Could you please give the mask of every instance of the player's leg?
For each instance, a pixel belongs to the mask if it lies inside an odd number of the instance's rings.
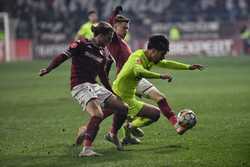
[[[136,116],[142,120],[140,121],[136,121],[136,120],[131,122],[132,129],[133,128],[144,127],[149,125],[157,121],[160,117],[160,112],[159,108],[156,107],[152,105],[148,104],[144,104],[143,108],[141,110]]]
[[[172,125],[175,125],[177,121],[175,114],[172,110],[167,101],[165,97],[152,83],[147,80],[143,78],[143,80],[142,78],[138,84],[137,89],[137,94],[138,94],[143,97],[146,98],[153,100],[157,103],[163,115],[169,120]]]
[[[133,129],[133,131],[132,132],[129,128],[129,124],[128,124],[130,122],[134,121],[135,124],[144,124],[144,123],[146,120],[139,117],[134,117],[130,119],[129,118],[128,123],[124,125],[123,131],[125,136],[130,136],[130,133],[128,132],[131,132],[133,136],[138,137],[143,137],[144,135],[144,133],[142,129],[138,128]],[[147,80],[143,78],[144,79],[141,79],[136,88],[136,95],[139,97],[143,97],[148,98],[146,94],[144,92],[149,89],[154,85]],[[139,139],[134,138],[134,139],[130,141],[135,141],[132,143],[139,144]]]
[[[173,111],[168,103],[166,98],[156,87],[152,86],[152,87],[145,91],[144,93],[148,98],[153,100],[157,103],[159,108],[160,108],[161,112],[169,121],[174,127],[175,128],[177,133],[181,135],[185,133],[188,129],[187,127],[183,127],[178,125],[177,117],[175,113]]]
[[[102,104],[103,100],[106,100],[96,94],[95,88],[98,88],[99,85],[95,84],[85,83],[78,85],[72,89],[71,93],[72,95],[81,105],[84,111],[86,110],[90,115],[91,116],[88,123],[87,123],[86,127],[80,128],[84,131],[78,135],[76,140],[78,143],[83,145],[83,149],[79,156],[94,156],[99,155],[99,154],[93,151],[91,146],[96,136],[99,129],[99,125],[103,119],[103,113],[100,104]],[[107,98],[106,95],[105,98]]]
[[[78,128],[76,140],[76,145],[82,145],[84,139],[84,135],[86,130],[86,124],[84,124],[79,128]],[[104,108],[102,109],[103,113],[103,120],[113,114],[113,111],[112,110],[107,108]]]
[[[84,149],[80,152],[79,156],[99,156],[100,154],[93,151],[92,148],[92,144],[98,132],[100,123],[102,122],[103,118],[103,114],[99,103],[101,103],[96,99],[93,99],[89,100],[86,106],[86,110],[90,115],[91,116],[89,121],[87,125],[86,124],[86,129],[84,133],[83,148]]]
[[[146,91],[152,88],[153,86],[153,84],[147,80],[143,78],[139,81],[139,82],[136,88],[136,95],[139,97],[149,98],[148,93],[147,95]],[[134,135],[132,136],[139,137],[143,137],[144,135],[144,133],[142,129],[138,128],[137,128],[130,132]],[[132,121],[137,124],[142,123],[142,124],[147,120],[140,118],[136,118],[136,117],[129,121],[132,122]],[[126,124],[124,128],[125,130],[123,131],[127,132],[129,130],[126,130]]]
[[[161,112],[169,121],[174,127],[177,122],[177,118],[175,114],[168,103],[166,98],[157,88],[153,86],[154,87],[152,87],[148,90],[145,92],[149,98],[153,100],[157,103],[159,108],[160,108]]]
[[[89,101],[86,106],[86,110],[90,115],[91,116],[89,121],[86,127],[85,135],[83,144],[85,148],[86,147],[91,147],[94,140],[96,136],[99,129],[99,126],[103,119],[103,114],[102,110],[100,106],[100,102],[96,99],[93,99]]]
[[[118,150],[123,150],[122,144],[120,142],[118,136],[118,130],[121,128],[127,117],[128,109],[127,105],[120,100],[120,99],[113,95],[106,100],[104,110],[106,115],[106,111],[112,110],[113,112],[113,121],[112,126],[109,132],[105,135],[105,139],[111,142],[116,145]]]
[[[158,120],[160,116],[160,111],[157,107],[147,104],[143,104],[143,105],[137,114],[135,114],[136,119],[132,119],[134,120],[128,123],[126,128],[124,128],[125,130],[125,136],[123,139],[123,143],[126,144],[139,144],[140,142],[140,140],[132,135],[131,133],[135,130],[141,127],[147,126]],[[140,104],[139,101],[135,100],[134,99],[134,103],[129,102],[131,103],[129,104],[133,106],[130,108],[134,109],[139,108]],[[137,105],[138,103],[138,107],[136,107]]]

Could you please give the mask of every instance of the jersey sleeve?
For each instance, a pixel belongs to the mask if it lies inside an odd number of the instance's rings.
[[[163,68],[173,69],[180,70],[188,70],[190,66],[190,65],[182,63],[175,61],[167,60],[163,60],[159,62],[156,66]]]
[[[50,71],[57,67],[65,61],[78,53],[78,50],[80,42],[78,41],[74,41],[76,42],[71,43],[68,49],[67,49],[62,53],[54,57],[50,63],[49,64],[47,68]]]
[[[80,44],[80,40],[79,40],[72,42],[70,45],[63,53],[65,55],[69,58],[78,54],[79,52]]]
[[[160,79],[160,74],[158,73],[152,72],[144,68],[140,61],[140,59],[137,59],[137,61],[133,67],[133,70],[136,77],[154,79]]]

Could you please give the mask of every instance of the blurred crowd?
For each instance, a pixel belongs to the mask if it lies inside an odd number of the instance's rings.
[[[115,5],[115,1],[109,0],[32,0],[9,0],[9,1],[0,1],[0,11],[7,11],[11,17],[15,19],[17,27],[17,38],[33,38],[37,33],[47,31],[61,31],[66,35],[68,39],[72,38],[79,28],[81,24],[87,20],[87,11],[94,8],[98,13],[100,19],[106,19]],[[232,22],[236,20],[247,19],[250,17],[250,0],[185,0],[181,1],[169,0],[160,0],[156,1],[152,0],[132,0],[134,1],[125,0],[120,2],[116,2],[123,6],[127,16],[131,18],[133,25],[147,25],[153,24],[156,22],[174,22],[201,21],[224,21],[226,20]],[[144,35],[142,29],[135,26],[133,31],[138,31],[138,35]]]

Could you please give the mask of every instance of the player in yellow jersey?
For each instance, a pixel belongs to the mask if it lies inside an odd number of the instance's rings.
[[[166,101],[166,99],[159,96],[158,105],[159,108],[145,103],[136,99],[136,91],[139,82],[144,82],[143,84],[144,94],[148,94],[150,96],[156,96],[161,93],[151,84],[143,78],[150,79],[166,79],[170,82],[172,78],[171,76],[164,74],[159,74],[154,72],[148,71],[155,65],[164,68],[172,69],[185,70],[193,70],[197,69],[201,70],[204,66],[196,64],[191,65],[180,63],[175,61],[163,60],[166,54],[169,50],[169,41],[165,36],[161,35],[155,35],[150,37],[147,48],[146,50],[139,49],[130,55],[127,61],[123,66],[116,79],[113,84],[113,89],[116,94],[121,97],[121,99],[129,105],[129,110],[128,114],[130,119],[132,120],[127,126],[130,131],[146,126],[158,120],[160,115],[160,111],[167,117],[170,122],[175,128],[178,134],[182,134],[189,129],[187,127],[183,127],[178,124],[176,116]],[[123,140],[123,144],[131,144],[130,137],[128,134]]]
[[[93,32],[91,30],[91,26],[96,23],[97,23],[98,19],[98,17],[96,11],[92,10],[88,12],[88,20],[89,18],[88,22],[84,23],[81,27],[79,31],[78,31],[76,35],[75,40],[83,38],[89,39],[93,38]]]

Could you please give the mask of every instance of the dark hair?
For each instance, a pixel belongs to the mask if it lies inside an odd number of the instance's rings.
[[[96,14],[96,11],[94,10],[90,10],[90,12],[89,10],[87,14],[88,16],[92,14]]]
[[[114,31],[111,25],[108,23],[104,21],[100,21],[102,22],[99,22],[95,24],[92,25],[91,30],[94,34],[94,36],[96,36],[100,34],[105,34],[110,32],[114,32]]]
[[[147,48],[150,49],[155,49],[161,51],[169,51],[169,40],[163,35],[153,35],[149,38]]]
[[[129,23],[130,20],[126,17],[122,15],[117,15],[115,18],[114,23],[119,23],[124,22]]]

